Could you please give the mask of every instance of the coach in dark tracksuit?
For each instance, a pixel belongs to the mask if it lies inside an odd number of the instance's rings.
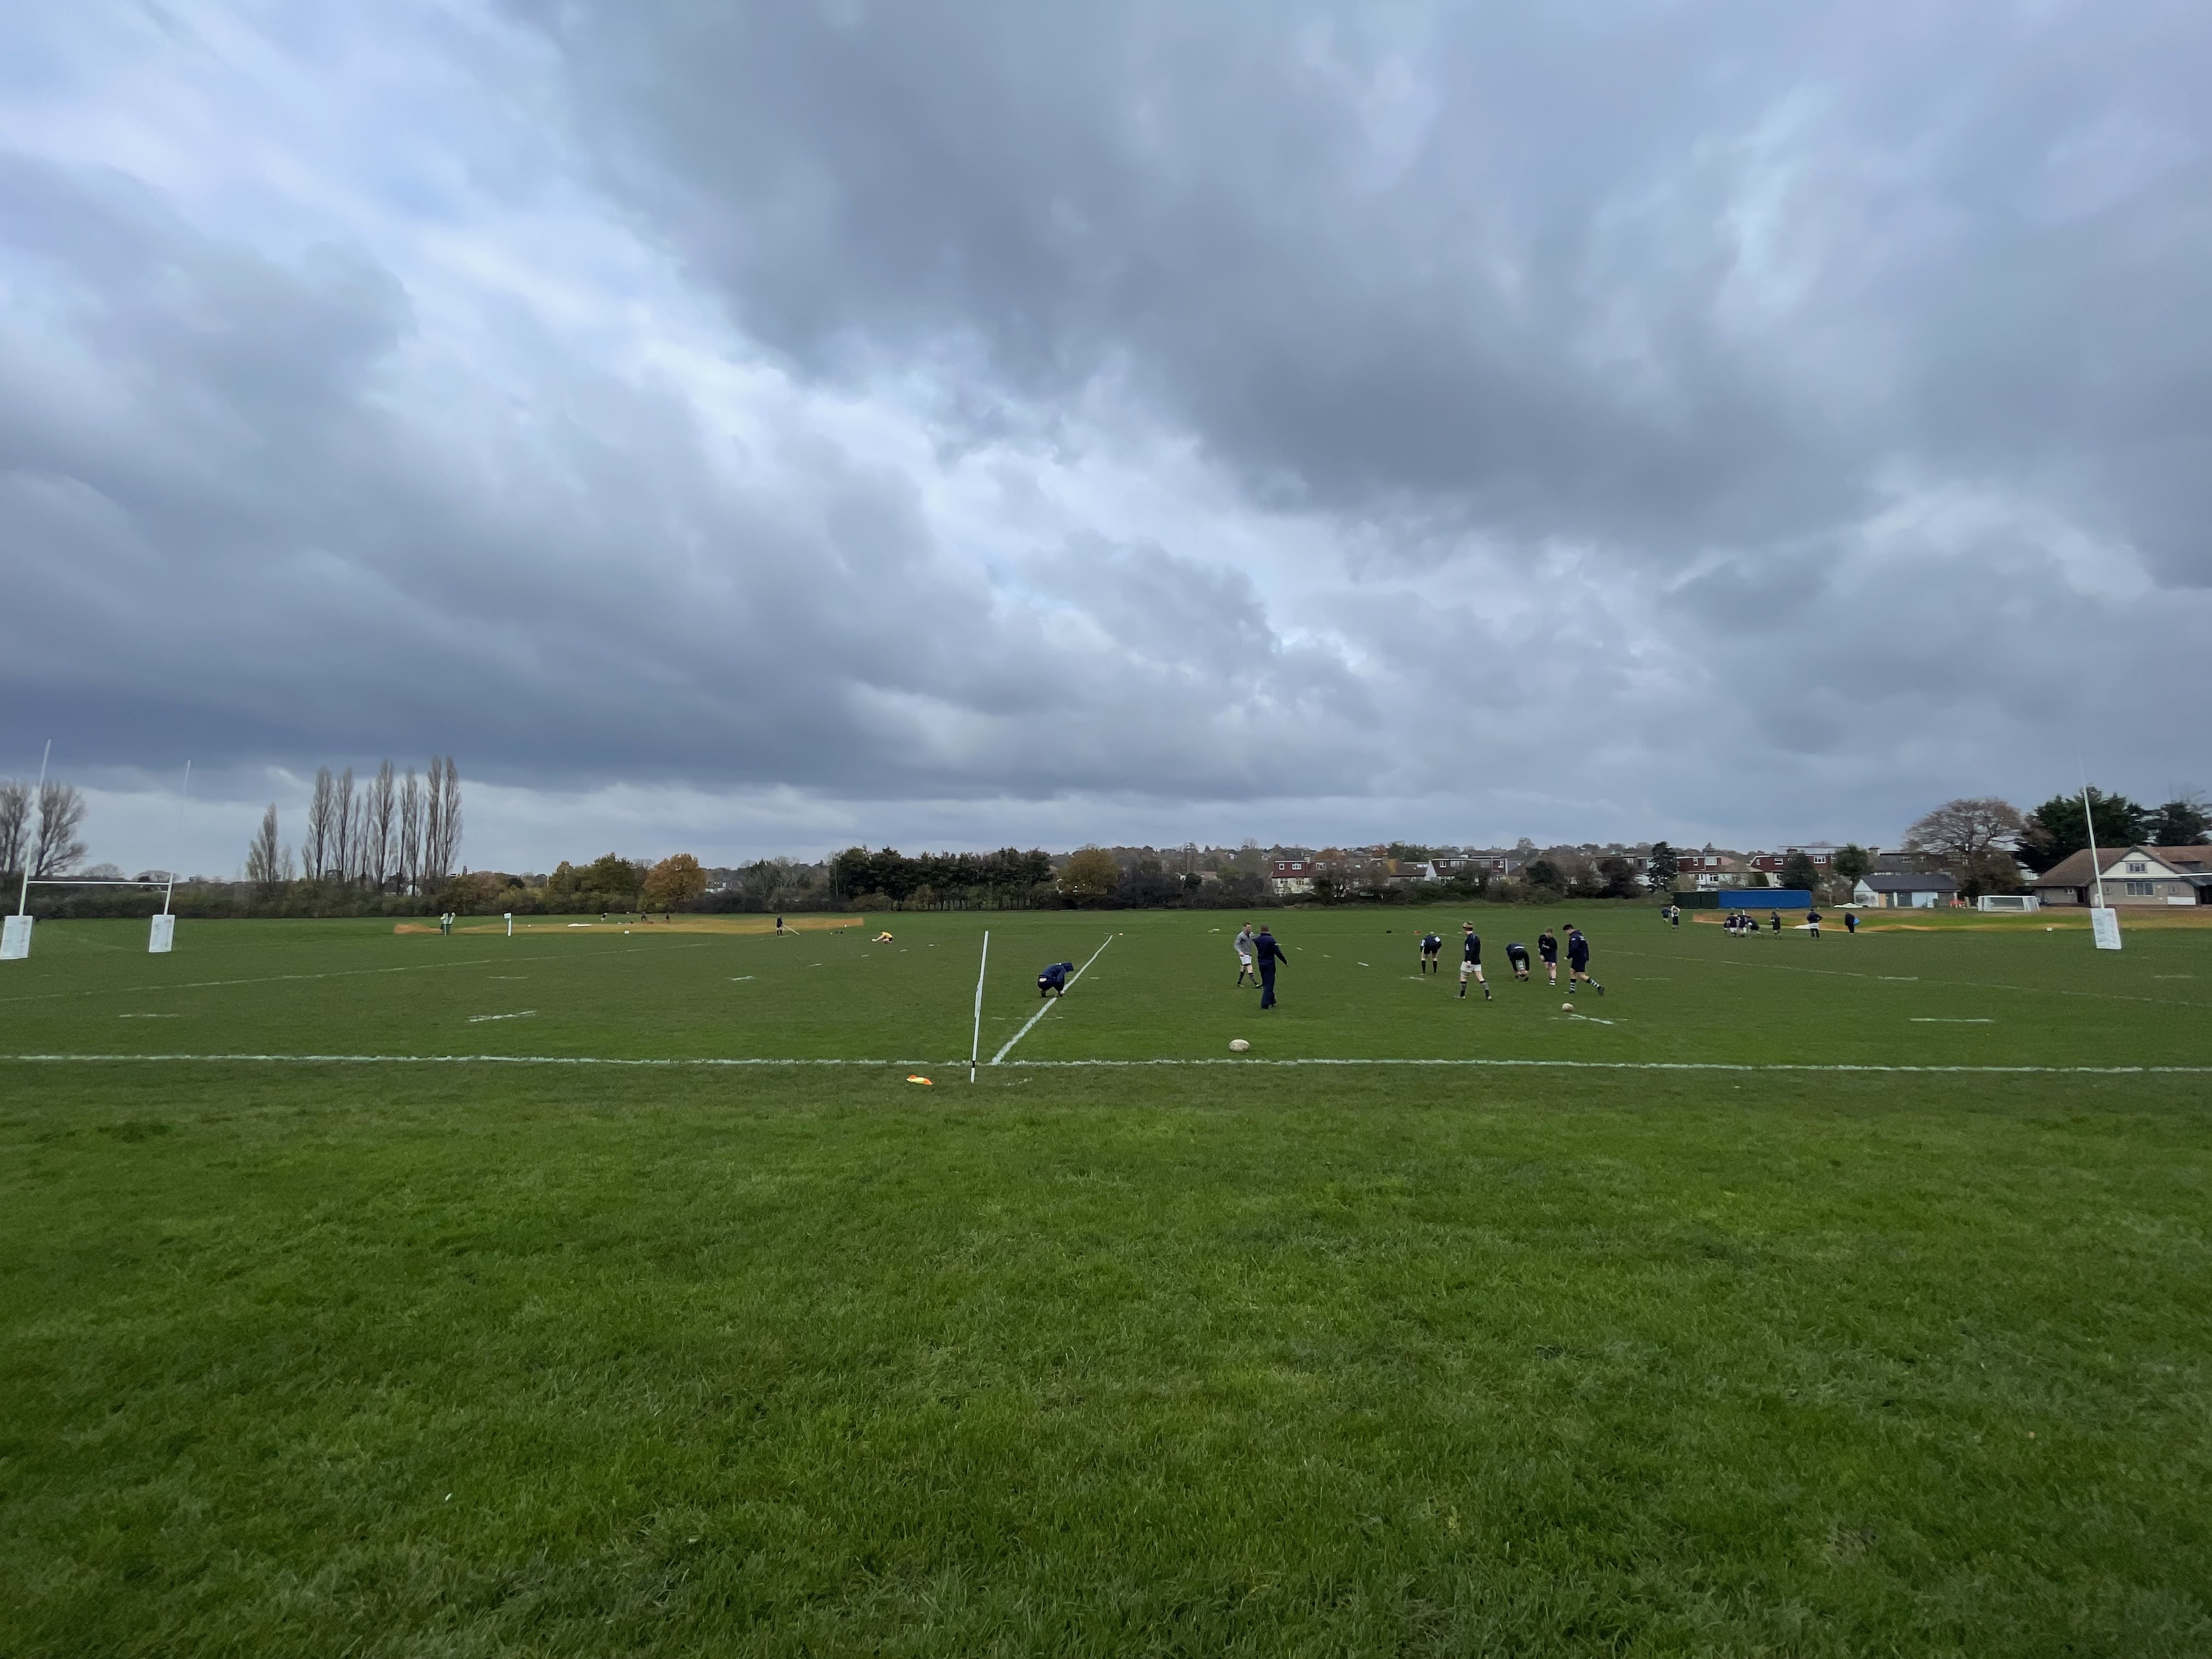
[[[1276,1006],[1274,985],[1278,965],[1288,958],[1269,928],[1263,927],[1255,941],[1255,951],[1261,979],[1262,992],[1260,1006],[1262,1010]]]

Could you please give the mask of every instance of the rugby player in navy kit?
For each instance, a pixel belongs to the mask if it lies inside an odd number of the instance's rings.
[[[1442,938],[1432,931],[1425,935],[1419,943],[1419,969],[1425,973],[1440,973],[1440,956],[1443,942]]]
[[[1547,983],[1556,988],[1558,968],[1558,942],[1552,932],[1547,928],[1540,933],[1537,942],[1538,955],[1547,968]]]
[[[1571,993],[1577,978],[1585,981],[1602,996],[1605,988],[1589,974],[1589,945],[1586,937],[1579,928],[1571,924],[1568,927],[1567,943],[1570,965],[1570,989]]]
[[[1462,953],[1458,994],[1462,999],[1467,996],[1467,984],[1470,976],[1482,986],[1486,1000],[1491,1000],[1492,994],[1485,978],[1480,961],[1480,939],[1469,921],[1463,925]]]
[[[1516,980],[1525,981],[1530,977],[1529,954],[1526,946],[1517,942],[1510,942],[1505,948],[1509,966]]]

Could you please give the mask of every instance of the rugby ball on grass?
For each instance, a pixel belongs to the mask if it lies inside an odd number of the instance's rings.
[[[1248,1040],[1239,1038],[1232,1040],[1229,1045],[1231,1051],[1241,1054],[1249,1051],[1250,1045]]]

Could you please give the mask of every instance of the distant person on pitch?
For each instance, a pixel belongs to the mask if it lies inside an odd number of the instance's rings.
[[[1440,973],[1440,956],[1443,942],[1442,938],[1432,931],[1425,935],[1419,943],[1419,970],[1425,973]]]
[[[1483,987],[1485,1000],[1491,1000],[1492,993],[1484,975],[1480,960],[1481,948],[1480,937],[1475,932],[1472,921],[1462,925],[1462,959],[1460,969],[1458,996],[1463,1000],[1467,995],[1467,984],[1470,976]]]
[[[1075,965],[1070,961],[1051,964],[1040,974],[1037,980],[1041,998],[1048,996],[1056,997],[1064,995],[1069,975],[1074,971]]]
[[[1509,966],[1516,980],[1526,982],[1530,977],[1530,960],[1528,947],[1517,942],[1510,942],[1505,948]]]
[[[1808,910],[1808,924],[1811,938],[1816,941],[1819,938],[1822,918],[1820,913],[1815,908]]]
[[[1261,987],[1261,1009],[1265,1010],[1276,1006],[1274,983],[1278,967],[1287,960],[1287,957],[1268,927],[1264,925],[1255,940],[1255,953],[1258,965]]]
[[[1567,943],[1570,965],[1570,990],[1571,994],[1577,979],[1587,981],[1601,997],[1605,988],[1589,974],[1589,945],[1586,937],[1579,928],[1571,924],[1568,927]]]
[[[1538,955],[1547,969],[1547,984],[1556,988],[1558,970],[1558,941],[1548,927],[1540,933],[1537,943]]]
[[[787,932],[783,915],[780,915],[775,917],[775,934],[781,936]]]
[[[1782,925],[1779,920],[1779,913],[1778,909],[1770,912],[1771,926],[1771,931],[1777,933],[1782,932]]]
[[[1237,986],[1240,989],[1249,983],[1257,985],[1258,978],[1254,968],[1255,941],[1251,924],[1248,921],[1243,927],[1233,942],[1239,965]]]
[[[1848,935],[1855,934],[1858,926],[1858,918],[1856,912],[1847,910],[1844,918],[1844,923]]]

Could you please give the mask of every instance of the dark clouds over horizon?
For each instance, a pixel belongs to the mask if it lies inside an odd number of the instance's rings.
[[[191,754],[241,804],[318,764],[453,750],[489,791],[471,833],[478,860],[528,865],[654,825],[583,805],[628,787],[710,857],[865,840],[1343,836],[1535,837],[1884,836],[1947,793],[2045,794],[2092,769],[2142,794],[2211,781],[2192,708],[2212,608],[2212,127],[2200,90],[2212,20],[2199,6],[1329,8],[517,4],[0,6],[24,51],[0,80],[0,772],[35,765],[40,739],[118,791]]]

